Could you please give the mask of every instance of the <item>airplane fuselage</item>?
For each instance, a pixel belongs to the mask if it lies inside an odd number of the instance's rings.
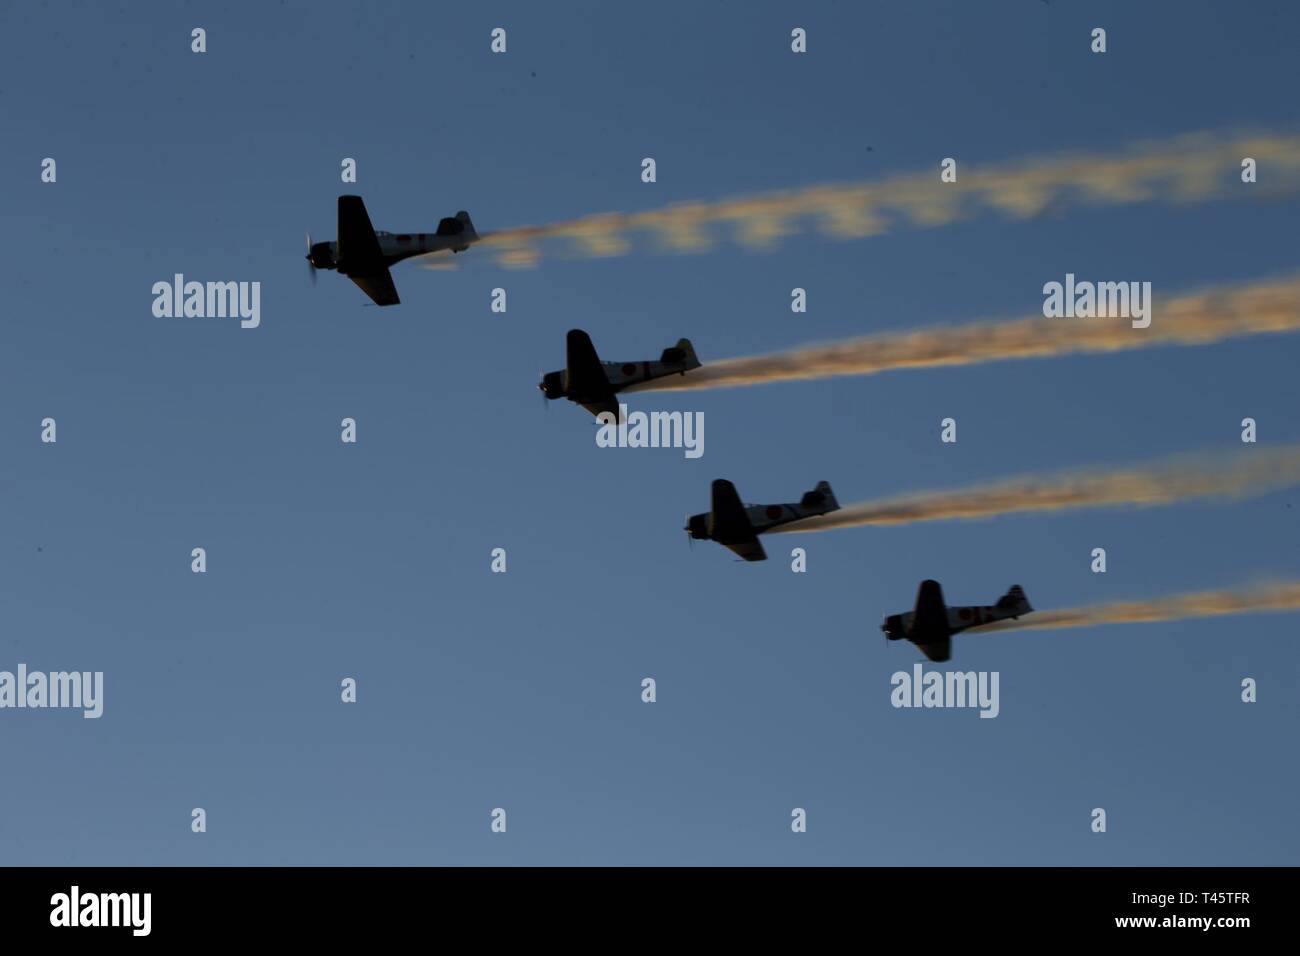
[[[781,503],[779,504],[759,505],[745,504],[745,513],[751,527],[755,533],[763,533],[777,527],[800,519],[828,514],[828,507],[824,505],[810,507],[797,503]]]
[[[926,639],[935,639],[953,636],[966,629],[1019,616],[1014,611],[1001,609],[994,605],[981,606],[945,607],[943,615],[931,622],[924,622],[927,626],[916,628],[916,611],[911,611],[888,616],[886,631],[892,639],[919,637]]]
[[[719,518],[715,511],[694,515],[688,519],[685,530],[695,539],[713,540],[725,544],[746,539],[789,523],[807,518],[820,516],[838,510],[839,506],[827,484],[823,482],[799,502],[767,504],[743,504],[743,510],[747,525]]]
[[[948,606],[944,601],[942,590],[937,581],[927,580],[921,583],[913,611],[886,616],[880,627],[889,640],[908,640],[918,647],[928,659],[941,662],[950,659],[952,637],[965,630],[1009,619],[1016,619],[1033,611],[1021,587],[1014,585],[994,605],[966,606]]]
[[[680,362],[666,363],[659,361],[619,362],[601,362],[600,366],[604,373],[605,380],[601,387],[589,394],[584,393],[584,383],[567,369],[561,371],[560,385],[562,396],[578,402],[591,400],[608,391],[619,392],[631,386],[674,374],[683,374],[689,370],[699,367],[699,362],[689,362],[684,358]]]
[[[395,234],[377,230],[375,234],[385,266],[390,266],[411,257],[446,251],[457,253],[468,248],[478,238],[461,235],[445,235],[425,233]],[[344,275],[348,274],[348,263],[339,261],[337,241],[316,243],[312,246],[309,261],[318,269],[337,270]]]
[[[659,359],[630,362],[600,361],[588,335],[580,329],[575,329],[566,334],[566,368],[544,374],[538,388],[548,400],[567,399],[586,408],[596,416],[607,411],[618,416],[618,405],[614,398],[615,394],[630,387],[675,374],[683,374],[701,366],[689,340],[684,338],[662,351]]]

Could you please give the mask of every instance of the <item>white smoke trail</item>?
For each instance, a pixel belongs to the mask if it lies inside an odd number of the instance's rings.
[[[1287,446],[1275,449],[1253,449],[1228,456],[1205,454],[1183,456],[1146,466],[1106,473],[1092,471],[1015,478],[975,488],[924,492],[848,505],[827,515],[804,519],[773,529],[773,533],[800,533],[869,525],[893,525],[936,520],[988,518],[997,515],[1108,506],[1155,506],[1196,498],[1236,498],[1300,484],[1300,446]]]
[[[1167,345],[1203,345],[1238,336],[1300,331],[1300,279],[1293,278],[1203,291],[1156,303],[1150,326],[1135,329],[1128,318],[1048,319],[1035,317],[996,322],[983,322],[869,336],[835,343],[802,347],[783,352],[711,362],[691,372],[645,383],[627,391],[675,391],[749,386],[787,381],[873,374],[896,369],[965,365],[1013,359],[1039,358],[1082,353],[1100,353]]]
[[[933,170],[861,183],[828,184],[718,201],[692,201],[638,213],[601,213],[549,224],[509,228],[484,235],[478,247],[491,251],[504,266],[531,267],[541,258],[543,242],[560,241],[570,257],[607,257],[625,255],[635,247],[634,235],[656,236],[659,250],[680,253],[707,252],[717,243],[716,228],[733,230],[735,242],[748,249],[769,250],[810,222],[831,239],[854,239],[884,234],[901,224],[922,228],[938,227],[985,211],[1017,219],[1030,218],[1052,205],[1118,205],[1157,201],[1183,203],[1221,198],[1244,188],[1239,176],[1242,157],[1252,157],[1268,174],[1247,187],[1251,198],[1275,198],[1300,189],[1300,135],[1278,133],[1237,133],[1205,132],[1137,144],[1116,153],[1067,153],[985,168],[960,166],[956,182],[941,182],[937,162]]]
[[[1238,590],[1221,590],[1187,593],[1154,599],[1119,602],[1033,613],[1018,620],[1002,621],[970,629],[972,633],[1011,630],[1057,629],[1111,624],[1153,622],[1249,613],[1280,612],[1300,609],[1300,582],[1258,585]]]

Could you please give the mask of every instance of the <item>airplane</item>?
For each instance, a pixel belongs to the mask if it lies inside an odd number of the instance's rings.
[[[603,412],[611,412],[617,420],[619,410],[615,393],[634,385],[675,374],[681,374],[701,366],[690,341],[682,337],[674,346],[664,349],[658,361],[625,362],[601,362],[588,334],[580,329],[572,329],[566,335],[566,369],[545,374],[538,386],[547,400],[564,398],[581,405],[597,417]]]
[[[479,240],[468,213],[463,210],[440,220],[436,233],[394,234],[374,229],[360,196],[344,195],[338,197],[337,210],[338,241],[313,243],[307,234],[307,258],[314,283],[317,268],[335,270],[351,279],[379,306],[400,304],[400,300],[389,271],[390,266],[409,257],[447,250],[457,254]]]
[[[814,490],[805,493],[798,503],[762,505],[742,504],[734,485],[726,479],[715,479],[711,485],[711,512],[690,516],[684,529],[691,539],[712,540],[730,549],[746,561],[763,561],[767,556],[756,536],[794,521],[835,511],[840,507],[828,482],[820,480]]]
[[[1033,612],[1022,588],[1015,584],[992,606],[946,606],[940,584],[933,580],[925,580],[920,584],[914,611],[886,616],[880,627],[889,640],[909,639],[930,661],[943,662],[951,658],[951,637],[964,630]]]

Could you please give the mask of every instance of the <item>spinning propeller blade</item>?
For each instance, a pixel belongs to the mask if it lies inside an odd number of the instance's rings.
[[[309,266],[309,272],[312,283],[315,287],[317,279],[317,270],[311,258],[311,251],[312,243],[310,233],[306,232],[307,254],[306,258]]]

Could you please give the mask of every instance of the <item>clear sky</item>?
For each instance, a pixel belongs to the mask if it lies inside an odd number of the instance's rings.
[[[742,564],[710,542],[688,550],[681,517],[707,508],[709,480],[730,477],[747,501],[792,500],[825,478],[843,501],[1207,448],[1241,452],[1240,419],[1257,419],[1261,446],[1297,442],[1299,336],[707,392],[637,396],[637,406],[705,412],[706,452],[598,449],[585,413],[538,396],[538,374],[562,366],[564,331],[583,327],[607,359],[648,359],[686,335],[704,360],[874,332],[1038,312],[1043,283],[1065,276],[1150,281],[1160,295],[1294,271],[1300,201],[1057,208],[1025,223],[984,214],[951,226],[841,242],[811,232],[758,254],[725,239],[708,255],[546,256],[535,269],[511,271],[472,248],[449,273],[395,266],[402,306],[381,310],[335,273],[308,282],[303,233],[333,239],[336,195],[363,194],[377,229],[419,231],[464,208],[480,230],[933,169],[948,155],[972,167],[1204,130],[1296,130],[1298,8],[1288,2],[503,4],[8,4],[0,14],[0,250],[5,291],[0,343],[0,669],[104,671],[104,717],[61,711],[0,710],[0,862],[20,864],[1298,864],[1295,750],[1300,614],[956,638],[953,667],[1000,672],[1001,715],[892,709],[889,676],[921,659],[910,645],[883,642],[880,616],[909,609],[921,578],[940,579],[951,603],[990,603],[1015,582],[1043,609],[1300,575],[1300,495],[768,538],[766,564]],[[153,317],[151,285],[178,272],[197,280],[261,281],[261,323]],[[1109,53],[1088,52],[1092,27],[1108,28]],[[358,159],[357,185],[339,182],[342,157]],[[790,53],[792,27],[807,28],[809,53]],[[1243,677],[1259,681],[1259,703],[1239,702]],[[1108,573],[1089,572],[1092,548],[1108,549]],[[358,443],[339,442],[341,418],[357,419]],[[339,702],[342,678],[359,681],[357,704]],[[808,549],[808,573],[790,572],[793,546]],[[489,832],[492,808],[508,810],[508,833]],[[495,26],[508,29],[508,53],[488,51]],[[495,286],[508,289],[508,313],[488,311]],[[939,442],[945,416],[958,418],[958,443]],[[1108,833],[1089,832],[1093,807],[1108,810]],[[190,833],[192,807],[208,811],[208,833]],[[794,286],[808,289],[809,312],[790,312]],[[193,27],[206,28],[208,53],[189,52]],[[57,419],[57,444],[40,443],[42,418]],[[190,573],[193,547],[207,549],[208,573]],[[640,182],[642,157],[656,157],[658,182]],[[807,809],[808,833],[790,832],[793,807]],[[42,158],[57,159],[57,183],[40,183]],[[488,570],[496,547],[508,549],[508,573]],[[645,676],[658,681],[657,703],[640,702]]]

